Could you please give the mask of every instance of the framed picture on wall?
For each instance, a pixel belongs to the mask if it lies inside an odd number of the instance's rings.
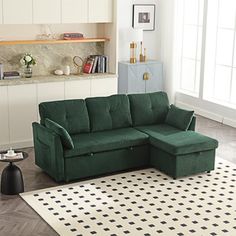
[[[142,29],[145,31],[151,31],[155,30],[155,4],[134,4],[133,7],[133,20],[132,24],[133,28],[138,29]]]

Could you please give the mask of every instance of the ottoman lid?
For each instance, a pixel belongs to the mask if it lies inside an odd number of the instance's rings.
[[[212,138],[205,136],[193,131],[183,131],[169,135],[162,135],[158,133],[150,135],[150,141],[152,145],[174,155],[180,155],[210,150],[215,149],[218,147],[218,141]]]

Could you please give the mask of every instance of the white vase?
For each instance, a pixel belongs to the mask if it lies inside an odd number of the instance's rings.
[[[68,66],[65,66],[63,71],[64,75],[70,75],[70,66],[66,65]]]

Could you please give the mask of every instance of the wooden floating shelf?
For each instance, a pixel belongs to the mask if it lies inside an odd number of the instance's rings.
[[[83,38],[85,39],[71,40],[26,40],[8,41],[0,41],[0,45],[12,45],[29,44],[58,44],[75,43],[82,43],[99,42],[105,42],[110,40],[107,38]]]

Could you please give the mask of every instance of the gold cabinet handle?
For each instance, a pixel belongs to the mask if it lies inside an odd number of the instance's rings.
[[[147,72],[143,74],[143,80],[149,80],[150,78],[150,74]]]

